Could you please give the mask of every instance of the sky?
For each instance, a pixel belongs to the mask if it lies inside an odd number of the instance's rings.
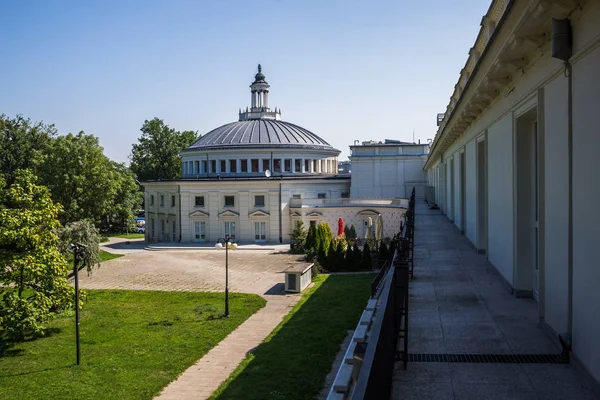
[[[490,0],[432,1],[276,0],[250,1],[215,0],[127,1],[95,0],[12,1],[0,0],[0,113],[13,117],[20,114],[32,120],[55,124],[60,134],[83,131],[99,137],[106,155],[116,161],[128,163],[133,143],[137,142],[143,121],[157,117],[176,130],[193,130],[203,134],[219,126],[237,120],[239,109],[251,105],[249,88],[259,62],[270,86],[269,106],[281,108],[283,120],[297,124],[315,133],[341,151],[340,160],[347,159],[353,141],[395,139],[407,141],[432,139],[436,131],[436,114],[444,111],[478,32],[481,19],[489,7]]]

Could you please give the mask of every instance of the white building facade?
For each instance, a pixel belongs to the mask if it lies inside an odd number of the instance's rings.
[[[281,120],[281,110],[269,108],[269,87],[260,66],[251,87],[251,107],[238,113],[238,121],[221,126],[204,135],[181,154],[182,162],[182,179],[165,181],[145,182],[146,226],[146,241],[151,242],[200,242],[213,243],[226,236],[232,237],[240,244],[259,243],[288,243],[296,221],[301,221],[307,225],[328,221],[333,232],[337,231],[337,219],[342,217],[347,225],[353,224],[360,235],[369,217],[381,214],[384,221],[385,235],[390,237],[398,232],[401,218],[408,204],[400,199],[385,198],[356,200],[350,199],[351,176],[338,174],[338,157],[340,152],[317,135],[301,127]]]
[[[433,144],[425,167],[430,185],[434,187],[434,201],[481,253],[485,253],[507,286],[515,295],[534,298],[538,303],[540,321],[551,333],[571,340],[574,359],[600,383],[600,264],[597,251],[600,234],[600,209],[595,201],[600,198],[598,113],[600,106],[600,1],[582,1],[494,0],[483,20],[479,34],[453,93]],[[568,48],[568,25],[572,26],[572,54],[561,55],[562,49]]]
[[[427,182],[426,175],[423,168],[427,159],[429,148],[427,144],[399,142],[386,139],[385,143],[377,142],[365,142],[361,145],[350,146],[351,152],[350,158],[352,167],[351,182],[351,198],[372,197],[409,198],[411,191],[415,187],[417,199],[423,198],[423,189]]]

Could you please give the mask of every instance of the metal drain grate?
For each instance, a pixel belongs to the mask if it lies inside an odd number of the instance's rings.
[[[460,363],[505,363],[528,364],[537,364],[541,363],[558,364],[568,363],[568,360],[560,354],[408,354],[408,362],[437,362]],[[406,355],[401,353],[396,353],[396,360],[403,361]]]

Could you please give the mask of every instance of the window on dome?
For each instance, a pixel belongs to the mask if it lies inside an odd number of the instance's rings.
[[[248,172],[248,163],[246,159],[242,159],[241,162],[241,172]]]
[[[273,163],[274,165],[274,169],[273,167],[274,172],[281,172],[281,160],[279,159],[275,159]]]
[[[235,173],[237,172],[237,160],[229,160],[230,166],[230,172]]]
[[[208,173],[208,165],[206,160],[203,160],[202,163],[202,171],[200,172],[204,173]]]
[[[304,168],[306,173],[309,173],[310,171],[310,166],[311,160],[305,160],[304,164],[305,164]]]
[[[267,171],[266,170],[270,169],[270,160],[268,159],[264,159],[262,160],[263,166],[263,171]]]
[[[216,160],[211,160],[211,171],[209,172],[213,173],[216,173],[217,165]]]
[[[220,160],[220,172],[222,173],[226,172],[226,160]]]
[[[302,160],[300,159],[295,159],[295,172],[298,173],[302,172],[301,169]]]
[[[259,164],[258,159],[253,159],[252,158],[251,163],[252,172],[259,172]]]
[[[285,158],[284,163],[285,172],[291,172],[291,159],[286,159]]]

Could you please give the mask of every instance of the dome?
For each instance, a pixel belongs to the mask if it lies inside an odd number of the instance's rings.
[[[341,152],[334,148],[323,139],[311,132],[297,125],[279,120],[255,119],[230,123],[217,128],[204,135],[185,151],[216,149],[263,148],[298,148],[330,151],[336,155]]]

